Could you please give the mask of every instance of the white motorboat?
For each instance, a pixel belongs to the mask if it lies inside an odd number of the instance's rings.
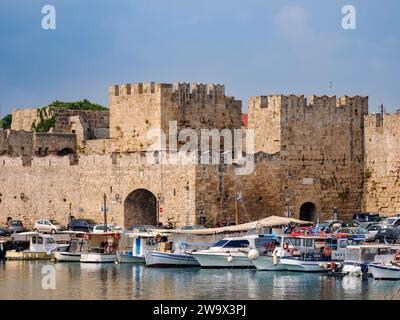
[[[69,244],[57,244],[52,235],[41,234],[37,232],[27,232],[18,234],[20,240],[23,236],[29,243],[29,249],[21,251],[14,250],[10,250],[6,252],[6,259],[11,260],[51,260],[53,252],[61,251],[65,251],[69,246]]]
[[[118,242],[121,237],[121,233],[90,233],[85,234],[85,239],[89,242],[89,246],[88,250],[82,253],[81,257],[80,262],[85,263],[113,263],[117,261]]]
[[[257,248],[265,249],[265,243],[271,242],[270,241],[271,234],[267,236],[254,234],[241,237],[228,237],[218,241],[208,249],[192,252],[193,257],[198,261],[201,267],[210,268],[253,268],[254,266],[248,257],[249,253],[252,249],[257,250]]]
[[[344,258],[344,251],[347,245],[347,240],[328,236],[308,235],[304,236],[280,236],[270,243],[265,253],[258,255],[249,253],[249,258],[256,268],[261,271],[290,271],[313,272],[323,272],[335,269],[337,264]]]
[[[153,267],[198,267],[200,266],[196,259],[187,251],[185,246],[180,243],[176,243],[176,249],[172,252],[172,242],[163,242],[159,244],[159,250],[145,250],[145,256],[146,266]]]

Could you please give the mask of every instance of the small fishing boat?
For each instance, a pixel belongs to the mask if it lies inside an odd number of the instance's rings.
[[[82,238],[75,238],[70,240],[68,250],[64,251],[55,252],[53,257],[55,261],[60,262],[80,262],[81,256],[83,254],[86,241]]]
[[[69,244],[58,244],[55,240],[53,236],[49,235],[42,234],[35,232],[27,232],[25,233],[20,233],[18,237],[24,237],[29,240],[29,249],[20,251],[18,249],[14,250],[10,250],[6,252],[6,260],[51,260],[53,252],[61,251],[65,251],[69,246]]]
[[[379,264],[371,263],[373,264],[369,264],[369,269],[374,279],[381,280],[400,280],[400,265],[398,264]]]
[[[267,247],[266,252],[257,255],[253,252],[249,252],[249,258],[258,271],[290,271],[313,272],[323,272],[336,269],[337,266],[344,257],[344,250],[347,245],[347,239],[340,239],[326,235],[315,235],[294,236],[291,235],[287,236],[277,236]]]
[[[150,250],[155,249],[157,245],[154,235],[150,232],[139,232],[137,233],[129,233],[128,236],[130,240],[131,244],[130,249],[126,250],[121,250],[117,252],[117,263],[145,263],[145,249]]]
[[[375,262],[378,257],[384,260],[387,253],[390,248],[396,249],[396,245],[378,244],[365,244],[363,245],[352,245],[347,247],[345,254],[345,259],[343,264],[342,273],[350,275],[363,276],[369,275],[369,265]]]
[[[388,248],[388,252],[384,252],[376,256],[373,263],[369,264],[368,268],[374,279],[389,280],[400,280],[400,249],[397,245],[397,250],[392,247]]]
[[[176,249],[172,251],[172,242],[170,241],[168,242],[159,242],[157,250],[145,250],[145,256],[146,266],[153,267],[199,267],[200,265],[194,257],[188,251],[186,245],[180,242],[175,244]]]
[[[118,243],[121,236],[120,232],[112,233],[86,233],[84,238],[89,242],[88,249],[81,254],[80,262],[85,263],[115,263],[117,260]]]

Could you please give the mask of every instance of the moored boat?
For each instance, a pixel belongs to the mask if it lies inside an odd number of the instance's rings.
[[[172,241],[167,241],[158,243],[158,250],[145,250],[145,256],[146,266],[153,267],[198,267],[200,266],[196,259],[193,257],[187,249],[187,245],[180,242],[175,243],[175,250],[172,250],[173,245]]]
[[[85,263],[113,263],[117,261],[118,242],[121,237],[120,233],[116,232],[116,233],[90,233],[85,234],[85,238],[89,243],[88,250],[81,254],[80,262]]]
[[[254,266],[261,271],[290,271],[313,272],[323,272],[335,269],[337,264],[343,259],[344,253],[344,249],[347,245],[347,239],[339,239],[325,235],[306,235],[304,236],[278,236],[269,245],[266,252],[252,256],[249,252],[249,257]]]
[[[154,235],[149,232],[144,232],[140,233],[129,233],[128,235],[130,248],[126,250],[119,250],[117,253],[117,263],[145,263],[145,249],[150,250],[155,249],[156,245],[156,241]]]
[[[195,251],[191,253],[201,266],[205,268],[255,268],[248,256],[251,250],[256,250],[259,248],[264,249],[266,243],[270,242],[271,235],[263,236],[265,235],[249,235],[241,237],[228,237],[218,241],[208,249]]]
[[[400,265],[398,264],[379,264],[371,263],[373,264],[369,264],[369,269],[374,279],[385,280],[400,280]]]
[[[345,259],[343,264],[342,273],[349,275],[362,276],[368,276],[370,272],[369,265],[377,261],[375,259],[383,259],[390,258],[389,250],[398,248],[400,247],[395,245],[377,244],[365,244],[363,245],[352,245],[347,247],[345,254]]]
[[[18,237],[24,237],[29,240],[29,249],[20,251],[16,249],[17,250],[10,250],[6,252],[6,260],[51,260],[53,252],[61,251],[65,251],[69,246],[69,244],[57,244],[53,237],[54,236],[42,234],[35,232],[27,232],[25,233],[20,233]]]

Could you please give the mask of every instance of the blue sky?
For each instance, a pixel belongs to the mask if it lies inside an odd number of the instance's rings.
[[[275,93],[357,95],[370,95],[370,112],[376,112],[378,104],[384,103],[388,112],[400,108],[400,0],[352,0],[306,1],[272,0],[116,0],[112,1],[90,0],[0,0],[0,102],[3,115],[13,109],[46,105],[55,99],[69,101],[85,98],[108,106],[107,88],[111,84],[153,81],[158,82],[198,82],[225,83],[227,94],[242,100],[246,110],[248,96]],[[357,30],[344,30],[341,26],[341,7],[348,4],[354,5],[357,11]],[[56,6],[57,29],[46,31],[41,28],[42,7],[48,4]],[[328,84],[333,81],[333,88]]]

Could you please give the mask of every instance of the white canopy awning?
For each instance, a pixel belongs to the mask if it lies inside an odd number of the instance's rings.
[[[171,233],[201,235],[209,235],[223,233],[232,233],[236,232],[247,231],[264,227],[273,227],[290,224],[290,223],[297,224],[311,224],[312,222],[308,221],[304,221],[292,218],[283,217],[279,216],[269,216],[271,217],[264,218],[260,220],[237,225],[215,228],[200,229],[192,230],[163,230],[163,233]],[[151,231],[156,232],[156,229]]]

